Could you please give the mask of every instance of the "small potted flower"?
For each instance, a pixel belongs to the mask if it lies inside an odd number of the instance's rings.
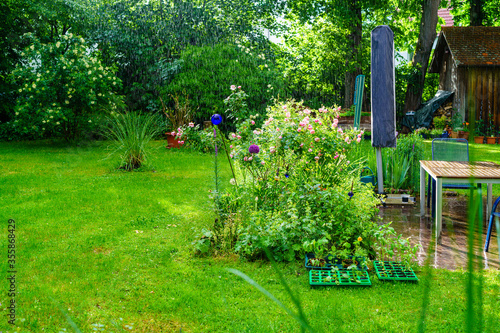
[[[488,125],[486,133],[486,140],[487,144],[495,144],[497,139],[495,136],[496,131],[495,128],[492,114],[490,113],[488,117]]]
[[[475,124],[474,137],[474,142],[480,144],[482,144],[484,141],[484,122],[480,120],[476,120]]]
[[[467,140],[468,140],[469,136],[469,123],[467,122],[463,122],[462,125],[462,129],[458,131],[458,138],[463,138]]]

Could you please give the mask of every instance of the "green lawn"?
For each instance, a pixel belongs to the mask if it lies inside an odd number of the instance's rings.
[[[165,150],[163,142],[153,142],[155,147],[150,166],[139,172],[116,171],[117,159],[107,159],[106,143],[95,143],[81,147],[46,142],[0,143],[0,220],[4,225],[0,234],[0,249],[6,253],[8,245],[7,220],[16,220],[16,326],[7,324],[9,283],[5,277],[0,285],[0,332],[72,332],[72,328],[65,314],[85,333],[101,327],[103,332],[180,332],[229,332],[300,332],[296,322],[274,303],[253,287],[225,269],[234,267],[251,277],[289,307],[294,306],[268,261],[246,262],[233,255],[203,258],[194,256],[191,243],[197,238],[197,230],[210,226],[214,218],[208,192],[212,187],[212,156],[190,152]],[[311,289],[302,262],[278,264],[293,292],[298,294],[312,326],[322,332],[416,332],[419,324],[424,293],[428,291],[429,302],[426,315],[426,330],[434,332],[465,332],[467,272],[432,269],[429,280],[423,269],[417,273],[421,280],[418,284],[382,283],[372,274],[373,287],[364,288],[339,288]],[[485,332],[498,331],[500,319],[500,272],[491,270],[484,273],[482,327]],[[494,160],[500,150],[486,145],[471,145],[471,152],[483,160]],[[229,184],[230,172],[225,160],[223,174],[224,184]],[[7,260],[5,255],[0,270],[2,278],[7,276]]]

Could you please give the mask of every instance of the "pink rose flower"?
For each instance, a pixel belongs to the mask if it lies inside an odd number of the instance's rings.
[[[237,139],[240,139],[243,138],[239,135],[237,135]]]
[[[255,125],[255,121],[252,120],[251,123],[253,125]]]
[[[230,148],[233,148],[233,145],[230,145]]]
[[[303,147],[304,144],[302,143],[301,142],[300,147]]]
[[[349,137],[346,137],[345,140],[346,143],[349,143]]]
[[[359,143],[361,142],[361,137],[359,137],[355,140]]]
[[[282,136],[279,136],[279,139],[282,139]]]
[[[176,136],[176,132],[174,131],[175,132],[171,132],[172,137],[173,136]]]
[[[248,161],[251,161],[253,158],[251,155],[248,159]]]
[[[243,87],[239,86],[238,85],[238,89],[241,89]]]
[[[248,159],[245,155],[244,160],[245,161],[249,160]]]
[[[194,127],[194,123],[190,122],[189,125],[189,127]]]
[[[317,142],[321,140],[317,137],[313,140]]]
[[[299,132],[301,132],[301,128],[300,127],[296,130]]]
[[[314,156],[316,157],[313,159],[318,160],[321,158],[319,156]]]
[[[310,134],[315,134],[315,130],[310,130]]]
[[[234,133],[233,133],[230,135],[234,138],[236,138],[236,134]]]
[[[261,164],[264,165],[265,163],[265,161],[261,161]]]
[[[310,110],[306,109],[304,111],[305,114],[309,114],[312,112]]]
[[[290,118],[291,116],[290,112],[287,112],[286,115],[287,118]]]
[[[308,150],[309,154],[310,153],[313,151],[310,147]]]
[[[234,85],[231,85],[230,88],[233,92],[235,90],[238,88]]]

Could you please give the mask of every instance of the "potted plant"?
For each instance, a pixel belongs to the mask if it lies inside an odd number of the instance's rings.
[[[464,124],[462,115],[458,112],[454,111],[454,113],[451,120],[451,124],[452,130],[450,134],[450,137],[453,138],[458,138],[458,131],[461,130],[462,130],[463,122]]]
[[[416,130],[416,132],[420,134],[424,139],[428,139],[430,134],[430,130],[426,128],[423,127]]]
[[[442,129],[435,128],[430,131],[430,137],[433,138],[440,138],[445,130],[443,129]]]
[[[458,138],[463,138],[467,140],[468,140],[469,136],[469,123],[467,122],[463,122],[462,125],[462,129],[458,131]]]
[[[170,95],[174,102],[174,108],[172,109],[167,107],[164,102],[160,96],[160,101],[162,106],[162,110],[166,117],[168,121],[168,130],[165,134],[167,138],[168,143],[167,148],[179,148],[182,144],[180,139],[179,141],[178,133],[184,124],[190,123],[191,117],[191,110],[189,104],[189,96],[184,96],[184,100],[180,102],[178,94],[177,96]]]
[[[496,133],[492,114],[490,113],[488,117],[488,125],[486,133],[487,137],[486,140],[487,144],[495,144],[497,138],[495,137],[495,133]]]
[[[474,142],[480,144],[482,144],[484,141],[484,122],[480,120],[476,120],[475,124],[474,137]]]

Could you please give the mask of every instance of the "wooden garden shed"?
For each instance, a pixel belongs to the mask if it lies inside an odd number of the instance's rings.
[[[439,73],[439,90],[454,91],[453,107],[461,113],[465,120],[473,126],[475,122],[470,120],[482,120],[486,122],[491,113],[496,127],[500,126],[500,27],[442,27],[429,68],[429,73]]]

